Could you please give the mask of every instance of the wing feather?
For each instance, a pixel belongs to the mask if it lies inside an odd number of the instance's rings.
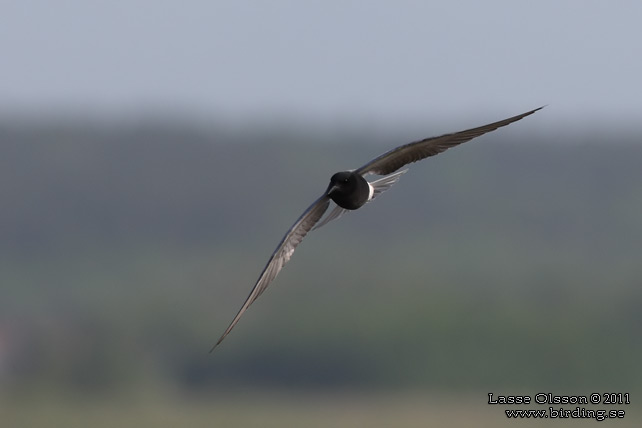
[[[458,132],[425,139],[400,146],[389,151],[381,155],[359,168],[356,172],[362,175],[370,173],[381,175],[389,174],[399,169],[407,164],[421,160],[427,157],[436,155],[450,148],[497,129],[510,124],[530,115],[543,108],[541,107],[513,117],[489,124],[478,127]]]
[[[283,238],[273,253],[243,305],[229,326],[210,351],[211,352],[217,347],[230,332],[238,322],[242,315],[255,300],[263,293],[270,283],[278,274],[283,267],[290,259],[296,248],[301,242],[306,235],[320,219],[328,208],[330,200],[328,196],[324,194],[309,206],[288,231]]]

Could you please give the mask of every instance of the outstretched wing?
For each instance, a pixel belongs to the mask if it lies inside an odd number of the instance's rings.
[[[325,225],[331,221],[339,218],[345,213],[350,210],[348,210],[343,208],[337,205],[335,205],[334,209],[321,221],[316,224],[312,230],[315,230],[320,228]]]
[[[497,129],[510,124],[530,115],[544,107],[541,107],[525,113],[506,119],[479,127],[436,137],[432,137],[400,146],[385,153],[362,166],[355,171],[362,175],[369,173],[384,175],[392,173],[407,164],[421,160],[427,157],[436,155],[450,148]]]
[[[295,249],[298,245],[324,214],[329,205],[330,199],[325,193],[309,206],[288,231],[279,244],[273,253],[245,302],[229,326],[217,342],[211,349],[210,352],[214,350],[232,330],[248,307],[259,297],[283,267],[290,259]]]

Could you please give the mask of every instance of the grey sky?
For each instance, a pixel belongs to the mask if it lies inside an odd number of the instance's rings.
[[[531,2],[508,0],[468,1],[286,1],[160,1],[156,0],[96,1],[17,1],[0,1],[0,111],[34,113],[91,111],[119,115],[151,110],[166,110],[235,119],[275,115],[327,120],[412,121],[427,117],[445,118],[482,111],[484,118],[494,119],[549,103],[550,121],[574,121],[637,122],[642,114],[642,1],[539,0]]]

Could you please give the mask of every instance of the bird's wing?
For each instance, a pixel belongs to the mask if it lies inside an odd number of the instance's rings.
[[[323,215],[329,206],[330,199],[325,193],[309,206],[288,231],[283,238],[273,253],[245,302],[229,326],[217,342],[211,349],[210,352],[214,350],[232,330],[248,307],[259,297],[283,267],[290,259],[295,249],[298,245]]]
[[[316,224],[312,230],[315,230],[320,228],[325,225],[331,221],[339,218],[345,213],[350,210],[348,210],[343,208],[337,205],[336,205],[332,211],[321,221]]]
[[[450,148],[497,129],[510,124],[530,115],[544,107],[541,107],[525,113],[506,119],[479,127],[458,132],[435,137],[428,138],[400,146],[389,151],[379,156],[356,170],[356,172],[362,175],[370,173],[381,175],[389,174],[397,170],[407,164],[421,160],[427,157],[436,155]]]

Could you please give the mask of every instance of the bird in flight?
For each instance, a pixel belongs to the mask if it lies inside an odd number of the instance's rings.
[[[249,306],[261,295],[291,257],[296,248],[310,231],[318,228],[339,217],[347,211],[356,210],[391,187],[408,169],[400,170],[403,166],[440,153],[450,148],[520,120],[543,108],[543,106],[528,112],[486,125],[466,130],[425,139],[399,146],[375,158],[357,169],[335,173],[330,179],[330,183],[322,195],[309,206],[286,233],[276,248],[244,303],[228,327],[210,351],[211,352],[217,347],[236,325]],[[363,177],[369,174],[382,175],[382,178],[369,182]],[[335,208],[320,222],[330,205],[331,201],[335,203]]]

